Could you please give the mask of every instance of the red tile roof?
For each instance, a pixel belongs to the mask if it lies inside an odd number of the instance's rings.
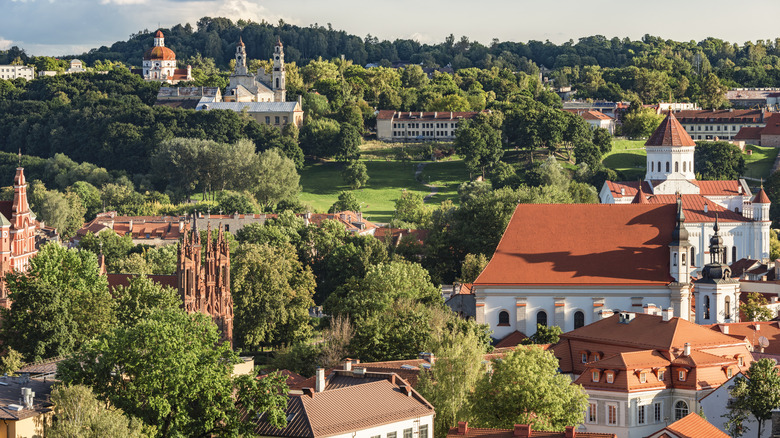
[[[728,110],[684,110],[676,113],[677,119],[687,123],[708,122],[718,122],[722,123],[726,121],[760,123],[763,121],[764,114],[763,110],[758,109],[734,110],[726,109]]]
[[[675,226],[676,210],[675,205],[605,204],[519,204],[515,211],[493,257],[475,282],[474,286],[538,284],[664,285],[674,281],[669,273],[668,246]]]
[[[447,120],[463,118],[465,119],[469,119],[477,115],[479,112],[468,111],[466,112],[452,112],[448,111],[428,112],[398,112],[391,110],[380,110],[377,116],[378,120],[417,120],[421,121],[432,120]]]
[[[645,144],[645,146],[673,146],[677,147],[690,146],[695,146],[695,143],[675,117],[671,111],[650,137]]]
[[[761,131],[761,136],[766,135],[780,135],[780,113],[774,113],[766,119],[766,125]]]
[[[733,140],[760,140],[763,127],[748,127],[746,126],[741,128],[737,134],[733,138]]]
[[[526,335],[521,332],[516,330],[503,338],[494,346],[497,348],[513,347],[519,345],[520,345],[521,341],[528,338]]]
[[[763,187],[762,187],[756,195],[753,201],[753,203],[762,203],[767,204],[771,203],[771,202]]]
[[[754,347],[754,351],[758,352],[762,350],[758,342],[760,337],[766,337],[769,342],[768,347],[764,348],[764,353],[776,355],[780,355],[780,323],[775,321],[768,322],[744,322],[734,323],[714,324],[707,327],[713,330],[722,333],[728,332],[728,336],[740,339],[746,339]],[[742,294],[744,297],[748,294]]]
[[[658,438],[666,436],[673,438],[728,438],[730,437],[696,413],[692,412],[685,417],[650,435],[648,438]]]
[[[745,194],[745,189],[740,193],[741,182],[738,180],[692,180],[691,182],[695,184],[699,187],[701,195],[708,196],[736,196]]]
[[[686,195],[681,195],[684,214],[687,223],[704,223],[715,222],[716,213],[719,221],[724,222],[751,222],[752,220],[745,217],[741,214],[727,209],[709,200],[701,195],[690,194]],[[649,204],[676,204],[676,195],[655,195],[648,198]],[[706,204],[707,212],[703,211]]]
[[[463,432],[459,432],[459,427],[452,428],[448,431],[447,438],[518,438],[513,429],[500,429],[478,428],[467,427],[467,422]],[[567,432],[540,431],[531,429],[531,433],[530,437],[535,438],[566,438]],[[576,432],[575,436],[583,438],[615,438],[616,434],[606,433]]]
[[[155,38],[162,38],[164,37],[162,32],[160,31],[162,30],[157,30],[155,34]]]
[[[607,186],[615,199],[619,199],[625,196],[634,198],[641,183],[643,192],[647,194],[651,194],[653,188],[649,181],[611,181],[607,180],[606,182]]]

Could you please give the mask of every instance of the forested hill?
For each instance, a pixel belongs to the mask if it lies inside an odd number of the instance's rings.
[[[319,57],[329,59],[343,55],[356,64],[377,63],[387,64],[402,61],[433,67],[450,65],[455,69],[471,67],[486,68],[498,67],[535,74],[539,65],[556,70],[552,75],[562,84],[581,82],[580,73],[576,68],[590,65],[616,69],[636,67],[663,72],[673,77],[703,76],[713,71],[726,86],[764,87],[780,85],[780,38],[739,44],[711,38],[701,41],[677,42],[647,35],[639,41],[595,35],[557,45],[549,42],[472,42],[465,36],[458,39],[451,35],[442,43],[430,45],[407,39],[380,40],[370,35],[363,37],[351,35],[344,31],[316,25],[301,27],[280,22],[276,24],[234,21],[224,18],[204,17],[198,21],[195,28],[187,24],[165,29],[166,45],[176,51],[179,60],[186,60],[197,55],[215,60],[217,66],[225,68],[233,57],[235,45],[241,35],[247,46],[248,56],[252,59],[269,59],[277,36],[285,43],[286,60],[301,65]],[[128,41],[121,41],[77,56],[91,65],[96,61],[108,60],[119,61],[132,66],[140,66],[142,54],[153,44],[153,29],[133,34]],[[0,53],[0,63],[7,63],[21,55],[22,61],[29,62],[20,49],[13,48]]]

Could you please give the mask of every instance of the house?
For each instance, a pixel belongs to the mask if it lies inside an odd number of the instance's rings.
[[[730,438],[730,436],[720,430],[696,413],[690,413],[685,417],[667,426],[646,437],[648,438]]]
[[[23,78],[27,80],[33,80],[35,76],[35,68],[31,66],[17,65],[0,65],[0,79],[11,80],[19,78]]]
[[[134,244],[145,244],[155,246],[162,246],[177,243],[182,236],[188,218],[177,216],[119,216],[114,210],[97,214],[96,218],[85,224],[76,232],[74,237],[71,241],[71,246],[77,246],[81,239],[89,233],[96,235],[107,230],[111,230],[121,236],[130,235]]]
[[[596,110],[580,110],[570,109],[565,111],[579,115],[588,123],[591,129],[602,128],[607,130],[612,135],[614,135],[616,123],[614,118]]]
[[[303,117],[302,102],[299,97],[298,101],[292,102],[228,102],[228,101],[208,103],[198,103],[195,110],[227,110],[239,113],[245,113],[254,119],[257,123],[272,126],[281,129],[288,124],[293,123],[299,128],[303,125]]]
[[[695,140],[732,140],[743,127],[763,127],[769,113],[762,109],[732,109],[721,110],[684,110],[676,113],[677,118],[691,138]]]
[[[161,30],[157,30],[154,37],[154,46],[146,51],[143,56],[142,69],[134,69],[133,72],[138,73],[147,81],[151,81],[166,82],[171,84],[175,84],[181,81],[188,81],[192,80],[191,66],[187,65],[186,69],[181,69],[177,68],[176,56],[173,50],[165,46],[164,36]]]
[[[580,100],[576,101],[567,101],[563,102],[563,110],[567,111],[571,110],[580,111],[589,111],[591,110],[598,111],[614,119],[619,119],[622,113],[628,110],[629,106],[629,102],[594,101],[583,101]]]
[[[72,59],[69,64],[69,68],[65,70],[65,73],[68,74],[84,72],[86,71],[81,60],[76,59]]]
[[[433,427],[434,407],[396,373],[384,373],[368,371],[362,367],[349,370],[335,370],[326,375],[321,367],[316,373],[314,386],[290,391],[286,410],[287,426],[279,429],[271,425],[263,413],[256,420],[255,434],[266,437],[304,438],[337,437],[369,438],[377,436],[395,438],[433,438]]]
[[[224,97],[224,102],[286,102],[286,74],[284,62],[284,52],[281,40],[277,39],[274,49],[272,73],[266,73],[262,67],[256,76],[248,72],[246,47],[241,38],[236,47],[234,72],[230,76]]]
[[[561,372],[572,375],[574,383],[581,384],[590,398],[584,429],[589,432],[605,432],[628,438],[644,438],[670,422],[679,420],[699,411],[701,398],[722,385],[738,373],[746,371],[753,360],[749,345],[744,338],[724,334],[665,313],[660,316],[642,313],[622,312],[562,335],[552,350],[559,361]]]
[[[776,102],[776,98],[772,100],[770,97],[780,92],[780,88],[735,88],[727,91],[725,96],[734,108],[758,108],[777,103]]]
[[[219,87],[161,87],[158,92],[157,99],[154,106],[164,106],[172,108],[195,109],[198,104],[207,104],[213,102],[218,102],[222,100],[222,95]]]
[[[479,112],[453,112],[449,111],[433,112],[397,112],[393,110],[380,110],[377,114],[377,138],[382,141],[452,141],[455,137],[455,132],[460,121],[473,118]]]
[[[532,430],[531,425],[524,425],[516,424],[513,429],[500,429],[478,428],[469,427],[468,422],[459,421],[457,427],[452,428],[448,431],[447,438],[549,438],[618,438],[614,433],[598,433],[580,432],[573,426],[567,426],[563,432],[544,431]]]
[[[604,182],[599,194],[602,204],[646,203],[676,203],[677,194],[681,194],[686,217],[685,227],[691,239],[691,258],[696,268],[704,266],[708,234],[717,218],[720,222],[726,251],[724,262],[728,263],[744,258],[767,260],[769,256],[769,198],[762,189],[754,196],[744,180],[715,181],[697,181],[694,166],[694,151],[697,146],[671,111],[646,143],[647,157],[645,181]]]
[[[31,438],[44,436],[46,425],[50,423],[53,414],[52,409],[53,405],[49,402],[53,381],[47,381],[35,379],[30,379],[28,374],[14,377],[4,376],[0,377],[0,438]]]
[[[761,126],[749,127],[742,127],[734,138],[735,141],[744,142],[744,143],[767,147],[780,147],[780,113],[771,113],[765,120],[765,124]]]

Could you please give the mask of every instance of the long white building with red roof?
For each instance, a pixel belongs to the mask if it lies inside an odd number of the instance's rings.
[[[685,224],[690,240],[690,257],[697,271],[706,261],[708,243],[716,217],[720,224],[721,233],[726,249],[723,263],[732,263],[743,258],[765,260],[769,259],[769,230],[771,223],[769,216],[770,201],[763,189],[754,196],[744,180],[711,181],[696,181],[694,166],[694,152],[696,144],[672,112],[665,119],[645,144],[647,155],[646,175],[644,181],[606,181],[600,192],[600,201],[605,204],[623,204],[636,203],[663,204],[674,203],[677,194],[681,194],[684,213],[687,219]]]

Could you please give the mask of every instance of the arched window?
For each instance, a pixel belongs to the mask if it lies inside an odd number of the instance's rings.
[[[501,311],[499,314],[499,321],[498,325],[501,326],[508,326],[510,325],[509,320],[509,313],[506,311]]]
[[[547,315],[545,311],[539,311],[537,314],[536,318],[537,326],[540,325],[547,326]]]
[[[651,161],[651,172],[654,172],[654,167],[655,167],[654,165],[655,163]]]
[[[687,172],[687,162],[683,162],[683,172]]]
[[[677,266],[677,253],[673,253],[673,266]]]
[[[686,266],[686,257],[687,255],[684,251],[681,255],[681,262],[682,266]]]
[[[674,164],[675,166],[674,165],[675,169],[675,172],[679,172],[679,162],[675,162]]]
[[[278,78],[276,78],[276,87],[277,89],[280,88],[280,79]]]
[[[659,161],[657,163],[657,167],[659,173],[661,170],[661,162]]]
[[[584,313],[581,311],[576,311],[574,314],[574,328],[576,329],[584,326],[585,325],[584,318]]]
[[[670,162],[667,161],[666,164],[666,172],[670,172]]]
[[[728,246],[724,246],[723,249],[723,251],[721,255],[722,261],[722,263],[727,264],[728,264]]]
[[[725,319],[730,319],[731,317],[731,303],[730,296],[726,296],[725,298],[724,309],[724,315]]]
[[[732,263],[737,261],[737,248],[738,247],[734,246],[732,248]]]
[[[688,407],[687,403],[681,400],[682,401],[678,401],[675,405],[675,421],[679,420],[683,418],[688,415]]]
[[[703,319],[706,319],[705,320],[710,318],[710,297],[706,294],[703,299],[703,304],[702,308],[703,312]]]

